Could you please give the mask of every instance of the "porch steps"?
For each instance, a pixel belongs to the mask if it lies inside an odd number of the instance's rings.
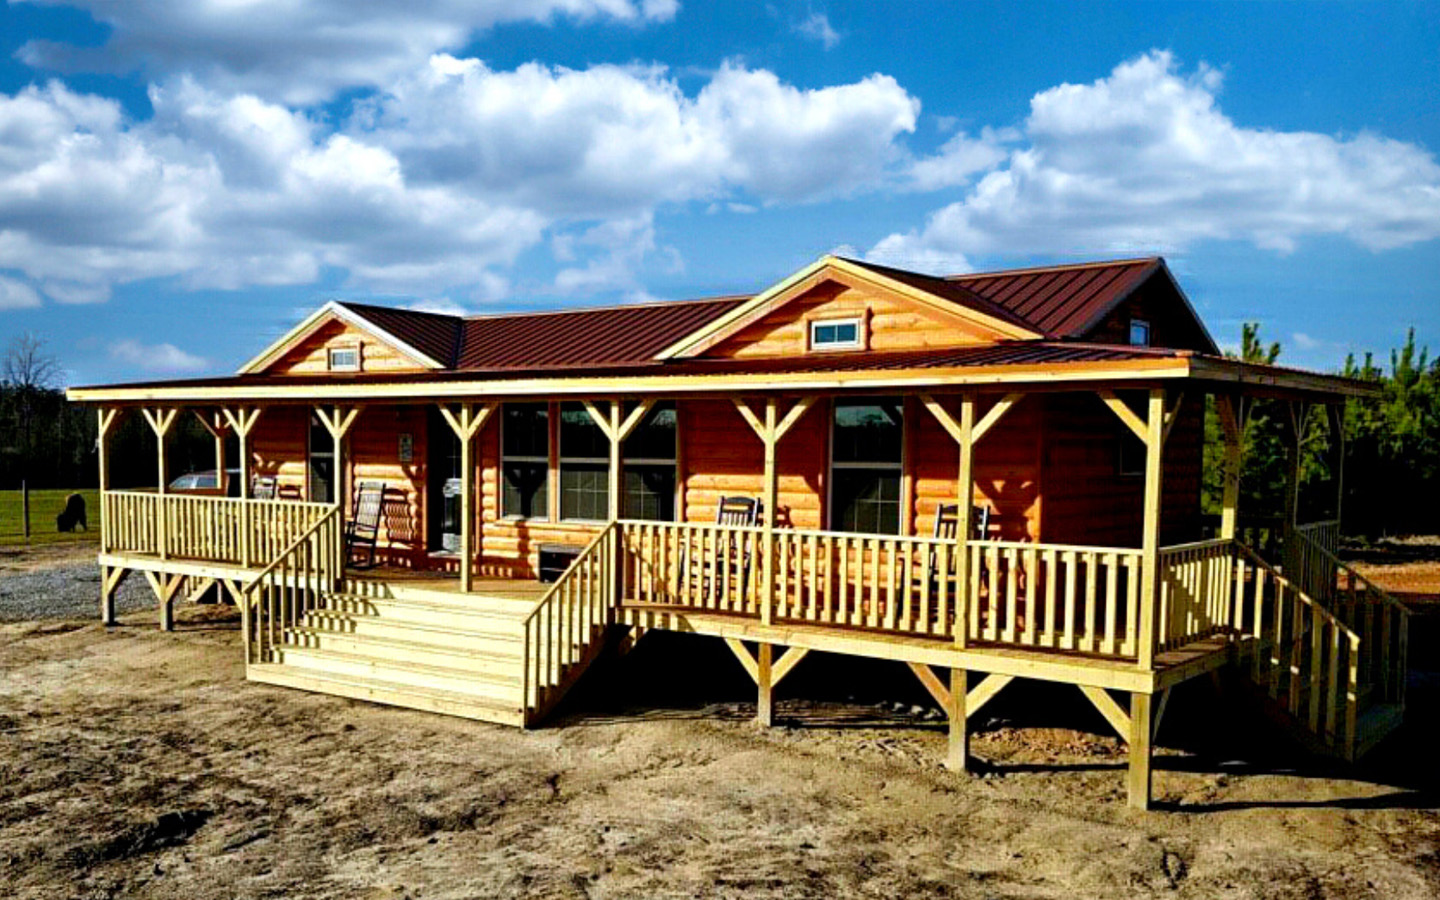
[[[249,666],[252,681],[521,727],[528,723],[523,691],[524,623],[535,603],[521,599],[347,580],[342,591],[325,596],[322,606],[307,613],[298,625],[287,629],[268,662]]]
[[[390,683],[372,678],[353,678],[297,668],[292,664],[251,664],[248,678],[253,681],[312,692],[507,725],[522,727],[526,724],[524,711],[516,706],[470,695]]]

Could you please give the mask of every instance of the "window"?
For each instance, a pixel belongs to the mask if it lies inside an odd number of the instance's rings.
[[[622,449],[622,514],[625,518],[664,521],[673,521],[675,516],[677,416],[674,403],[662,403],[655,406],[624,442]]]
[[[334,440],[330,432],[321,422],[317,416],[312,413],[309,420],[308,439],[309,446],[308,459],[308,493],[310,502],[331,503],[336,500],[335,483],[335,467]]]
[[[859,318],[816,321],[810,322],[810,349],[815,350],[846,349],[856,349],[861,347],[861,324]]]
[[[544,518],[548,517],[549,437],[549,417],[547,404],[542,403],[528,404],[504,404],[501,414],[502,446],[502,515],[524,518]]]
[[[329,371],[360,371],[360,351],[358,346],[342,347],[329,348],[327,352],[328,365]]]
[[[1149,346],[1151,342],[1151,331],[1149,322],[1142,319],[1131,319],[1129,331],[1129,344],[1137,346]]]
[[[832,529],[857,532],[898,534],[900,518],[900,491],[903,445],[903,421],[902,402],[897,398],[836,401],[832,426],[831,505],[830,518]]]
[[[565,520],[605,520],[609,518],[609,439],[581,403],[564,403],[560,410],[560,519]]]
[[[1138,439],[1134,433],[1127,428],[1121,427],[1117,434],[1117,450],[1116,473],[1121,476],[1139,476],[1144,475],[1146,468],[1146,459],[1147,451],[1144,443]]]

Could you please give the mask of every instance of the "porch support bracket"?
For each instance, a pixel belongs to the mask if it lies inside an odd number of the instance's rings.
[[[471,591],[475,551],[474,544],[474,439],[498,407],[495,403],[479,404],[461,403],[457,412],[452,410],[448,404],[439,404],[440,413],[455,434],[461,445],[461,474],[462,480],[461,509],[460,586],[462,593]]]

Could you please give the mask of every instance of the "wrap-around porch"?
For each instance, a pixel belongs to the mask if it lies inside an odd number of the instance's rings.
[[[1406,611],[1337,562],[1338,521],[1297,522],[1298,464],[1281,519],[1283,556],[1265,559],[1243,541],[1239,513],[1240,439],[1250,399],[1233,389],[1125,385],[1075,388],[1143,451],[1133,476],[1134,546],[1048,541],[1042,491],[1028,506],[1004,507],[976,483],[989,436],[1024,404],[1057,409],[1054,388],[989,394],[908,392],[895,401],[905,420],[897,535],[801,526],[833,524],[834,485],[819,489],[821,513],[809,521],[782,497],[786,439],[827,408],[824,449],[833,467],[836,395],[767,394],[709,399],[731,407],[759,451],[757,506],[768,512],[754,525],[718,524],[692,487],[664,520],[626,516],[626,442],[664,401],[656,396],[576,400],[603,437],[608,459],[586,458],[605,479],[603,516],[566,526],[575,560],[553,586],[535,582],[533,559],[546,535],[526,542],[527,523],[503,516],[503,449],[490,483],[477,463],[477,439],[510,398],[431,402],[456,441],[459,507],[455,550],[385,555],[375,570],[349,567],[347,500],[366,478],[351,463],[355,427],[380,429],[421,404],[225,405],[197,409],[215,429],[219,472],[227,436],[239,440],[240,484],[237,498],[166,493],[164,443],[179,406],[142,406],[160,447],[157,491],[110,490],[105,480],[103,443],[120,407],[101,409],[103,617],[117,581],[133,570],[151,579],[167,626],[175,598],[214,586],[241,606],[247,664],[255,678],[290,684],[272,668],[302,647],[321,648],[325,623],[356,615],[384,615],[386,603],[442,606],[434,627],[451,627],[467,602],[482,616],[501,606],[516,634],[515,722],[530,725],[549,710],[611,636],[623,633],[622,647],[652,629],[694,632],[724,638],[757,686],[758,718],[770,721],[774,688],[812,650],[891,659],[907,664],[950,716],[952,766],[967,765],[966,720],[1016,676],[1073,683],[1132,746],[1131,801],[1148,803],[1150,745],[1174,684],[1232,665],[1244,670],[1255,693],[1316,749],[1351,759],[1381,735],[1403,701]],[[273,409],[312,414],[330,436],[335,479],[328,501],[251,498],[256,428]],[[1166,444],[1203,406],[1207,390],[1214,391],[1227,439],[1224,512],[1211,538],[1184,504],[1167,529],[1166,476]],[[953,536],[937,536],[938,505],[916,461],[939,440],[948,446],[954,466],[942,489],[956,510]],[[508,564],[484,550],[491,532],[521,547]],[[989,502],[1001,528],[976,533],[977,497]],[[1300,417],[1322,408],[1297,395],[1286,400]],[[671,461],[681,473],[694,446],[680,442]],[[562,448],[550,446],[551,481]],[[416,576],[433,566],[449,578]]]

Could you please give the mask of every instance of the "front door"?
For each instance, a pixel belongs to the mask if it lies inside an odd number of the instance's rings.
[[[428,419],[427,437],[428,457],[427,473],[428,547],[431,551],[460,552],[462,474],[461,469],[461,446],[457,436],[437,411],[431,410]]]

